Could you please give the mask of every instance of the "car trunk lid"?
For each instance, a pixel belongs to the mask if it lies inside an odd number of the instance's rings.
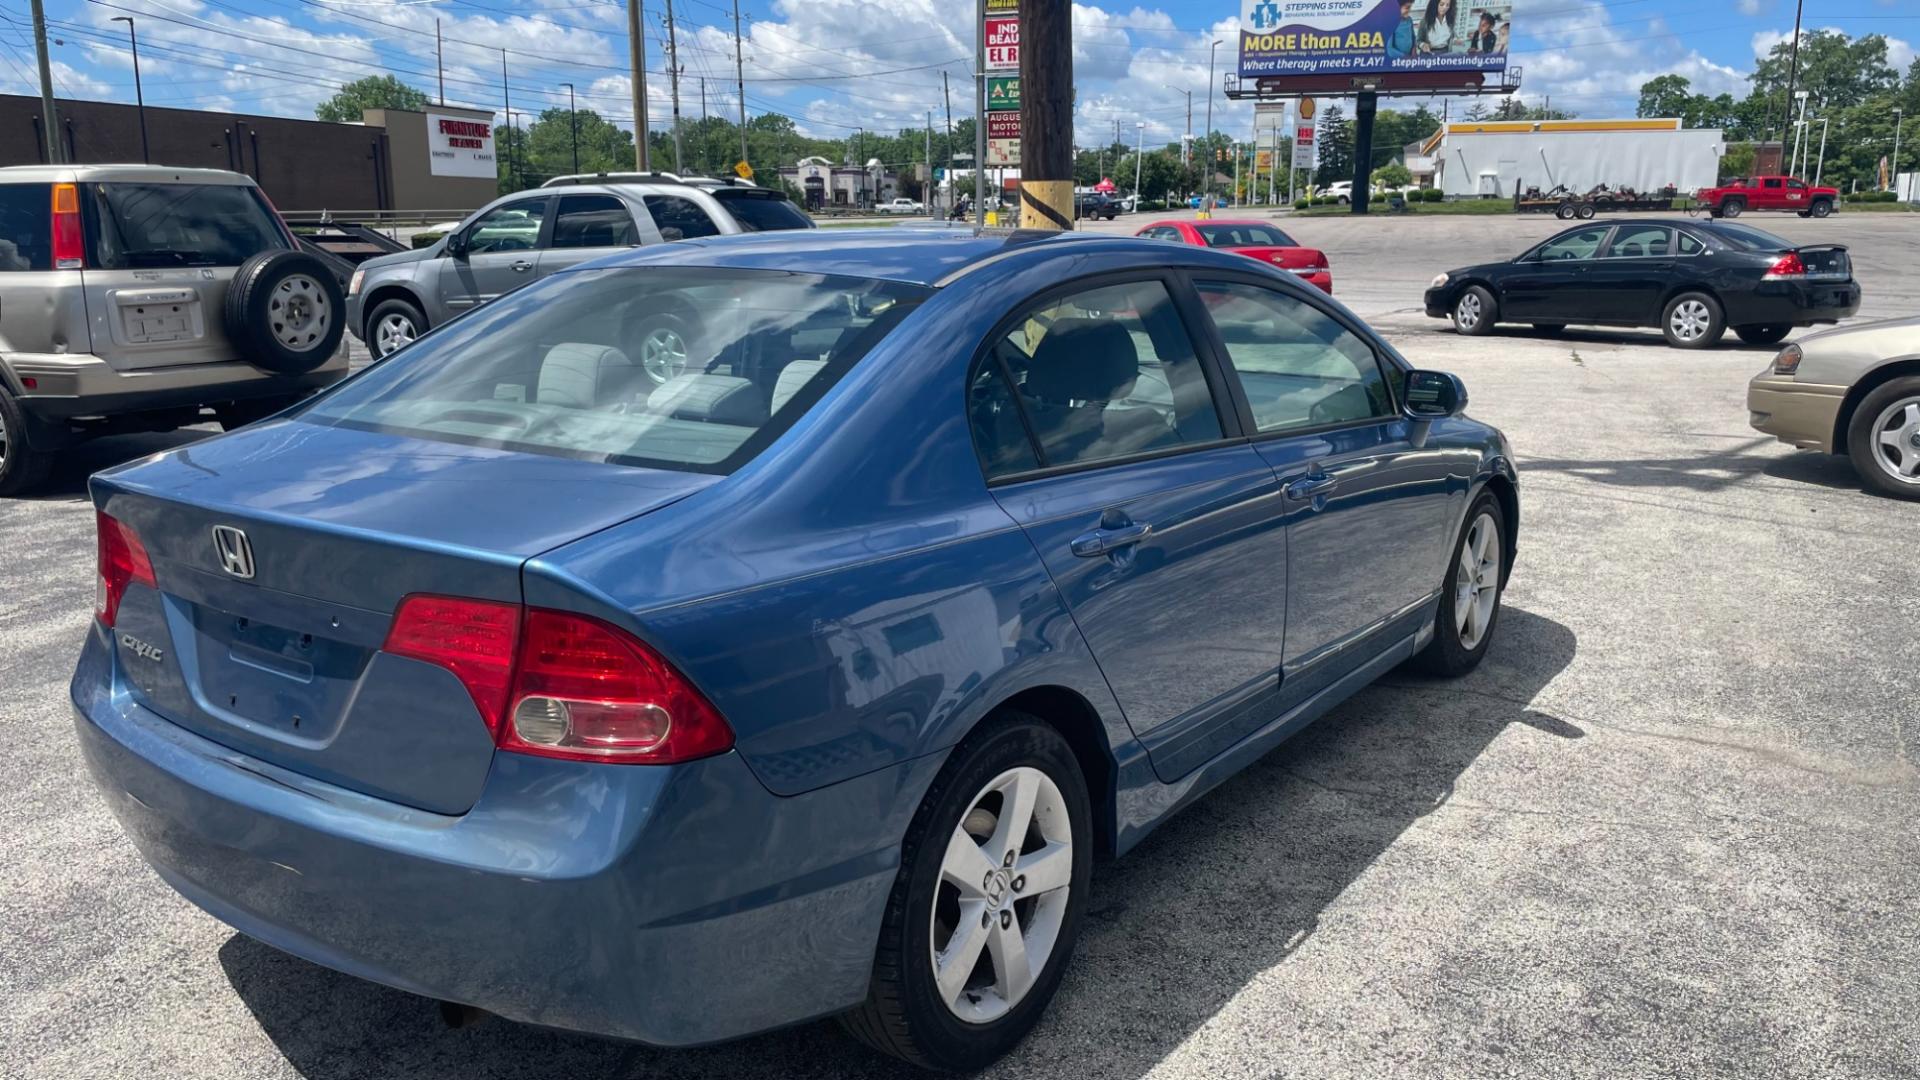
[[[128,691],[145,706],[187,729],[246,755],[351,789],[440,814],[461,813],[476,800],[492,760],[494,740],[471,697],[451,671],[380,651],[400,599],[413,592],[521,602],[520,567],[533,555],[684,498],[717,479],[710,475],[635,468],[285,421],[250,428],[94,479],[95,504],[134,531],[152,563],[157,588],[130,587],[115,622],[115,646]]]
[[[1799,246],[1795,250],[1805,268],[1805,277],[1809,280],[1845,281],[1851,279],[1851,265],[1847,247],[1840,245]]]

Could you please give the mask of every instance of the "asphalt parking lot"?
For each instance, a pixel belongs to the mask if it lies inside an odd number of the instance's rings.
[[[1393,673],[1098,873],[1082,944],[1047,1021],[992,1077],[1920,1077],[1920,782],[1909,743],[1920,742],[1920,584],[1912,570],[1920,507],[1865,495],[1844,460],[1790,450],[1748,429],[1743,387],[1774,352],[1734,340],[1703,353],[1668,350],[1654,330],[1460,338],[1418,311],[1420,291],[1435,271],[1507,254],[1562,225],[1547,218],[1302,219],[1287,227],[1331,253],[1338,293],[1418,364],[1461,374],[1475,415],[1508,431],[1522,469],[1522,547],[1489,661],[1457,684]],[[64,688],[93,600],[93,520],[83,495],[86,472],[205,436],[192,432],[101,441],[66,463],[49,495],[0,506],[1,850],[0,1077],[869,1077],[899,1072],[823,1023],[696,1052],[663,1052],[491,1021],[447,1031],[433,1003],[333,973],[244,939],[172,894],[139,860],[87,782],[72,736]],[[1851,244],[1869,318],[1920,312],[1920,216],[1844,214],[1824,222],[1755,216],[1760,228]]]

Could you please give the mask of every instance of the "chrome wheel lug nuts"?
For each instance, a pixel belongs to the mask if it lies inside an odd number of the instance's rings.
[[[1002,910],[1000,919],[1001,929],[1009,929],[1012,921],[1012,913],[1008,910]]]
[[[1019,892],[1024,889],[1025,879],[1023,874],[1015,877],[1011,883],[1011,887],[1014,892]]]

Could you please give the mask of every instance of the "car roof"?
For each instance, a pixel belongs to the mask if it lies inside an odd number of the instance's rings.
[[[1101,244],[1104,250],[1118,250],[1110,245],[1138,246],[1146,260],[1165,262],[1167,248],[1164,242],[1088,233],[977,229],[971,226],[930,223],[876,228],[831,228],[770,231],[723,237],[704,237],[645,247],[589,263],[593,268],[650,265],[704,266],[791,271],[886,280],[935,287],[998,256],[1048,248],[1066,249]]]
[[[0,167],[0,184],[19,183],[75,183],[108,182],[185,183],[240,186],[255,186],[252,178],[244,174],[225,170],[131,164],[80,164],[32,165]]]

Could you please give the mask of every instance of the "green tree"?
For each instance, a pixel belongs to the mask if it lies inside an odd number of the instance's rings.
[[[1675,74],[1665,74],[1643,83],[1640,90],[1636,116],[1643,118],[1683,117],[1688,111],[1693,98],[1688,78]]]
[[[344,84],[334,96],[316,106],[315,113],[317,120],[333,122],[361,122],[363,109],[388,109],[420,111],[431,102],[426,93],[404,83],[391,75],[367,76]]]
[[[565,106],[545,109],[525,130],[526,155],[523,175],[527,186],[533,187],[554,176],[576,172],[631,171],[635,163],[633,134],[608,121],[592,109],[580,109],[572,115]]]
[[[1373,184],[1380,187],[1404,187],[1411,184],[1413,180],[1412,172],[1404,165],[1398,162],[1391,162],[1374,170],[1371,177]]]
[[[1316,185],[1323,186],[1345,180],[1352,181],[1354,170],[1354,140],[1353,125],[1338,105],[1329,105],[1324,112],[1318,135],[1318,166],[1314,174]]]

